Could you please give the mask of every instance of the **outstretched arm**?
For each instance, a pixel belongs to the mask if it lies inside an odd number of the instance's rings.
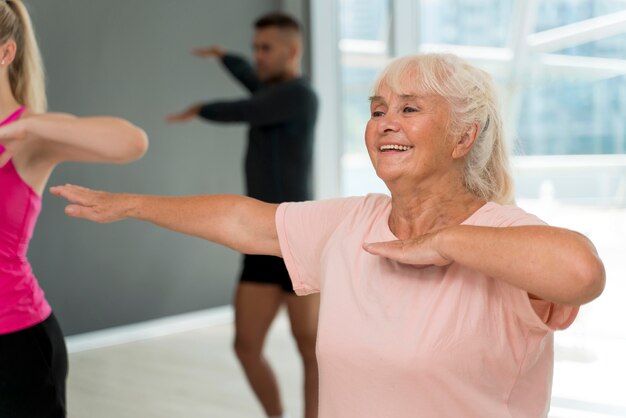
[[[299,115],[307,113],[314,115],[317,109],[317,102],[315,96],[305,89],[284,83],[248,98],[239,100],[209,102],[205,104],[197,103],[192,105],[182,112],[175,114],[168,115],[166,121],[171,122],[188,122],[197,116],[207,120],[219,122],[245,122],[255,125],[271,125],[288,121]]]
[[[63,161],[104,162],[121,163],[128,162],[139,158],[146,152],[148,144],[146,135],[143,131],[125,120],[113,117],[88,117],[80,118],[72,115],[57,113],[46,113],[24,117],[18,121],[0,128],[0,142],[7,149],[0,157],[0,167],[21,147],[30,145],[33,154],[31,158],[38,161],[46,161],[53,164]]]
[[[108,223],[131,218],[147,221],[164,228],[220,244],[242,253],[281,256],[275,222],[276,204],[269,204],[247,197],[235,195],[210,195],[179,197],[152,196],[133,194],[120,194],[97,191],[73,185],[51,187],[51,194],[67,199],[70,203],[66,208],[66,213],[70,216],[101,223]]]
[[[228,71],[247,89],[251,92],[256,91],[259,87],[260,83],[255,70],[246,59],[234,54],[227,52],[223,47],[216,45],[205,48],[196,48],[192,51],[193,55],[202,58],[214,58],[219,59]]]
[[[255,92],[260,87],[260,82],[253,67],[244,59],[236,55],[227,53],[226,50],[219,46],[212,46],[205,48],[196,48],[192,51],[193,55],[202,58],[212,58],[219,59],[228,71],[247,89],[251,92]],[[165,117],[166,122],[171,123],[177,123],[188,122],[192,120],[197,116],[202,116],[201,111],[204,103],[194,103],[182,111],[169,114]],[[217,120],[222,120],[220,116],[214,119],[208,116],[208,119]],[[228,113],[231,109],[225,109]]]
[[[365,244],[364,249],[368,252],[396,260],[403,263],[421,266],[434,265],[441,266],[456,262],[522,289],[539,298],[552,302],[573,305],[579,305],[589,302],[601,294],[605,283],[605,274],[604,267],[592,243],[581,234],[565,229],[547,226],[518,226],[501,228],[459,225],[409,240]]]

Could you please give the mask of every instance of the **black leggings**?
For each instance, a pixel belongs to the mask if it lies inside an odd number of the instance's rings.
[[[62,332],[56,319],[52,313],[45,321],[29,328],[8,334],[0,335],[0,418],[62,418],[66,416],[66,380],[68,369],[68,361],[66,348]]]

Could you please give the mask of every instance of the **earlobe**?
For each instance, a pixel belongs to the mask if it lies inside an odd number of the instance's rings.
[[[14,59],[15,55],[16,47],[15,42],[11,41],[8,41],[4,46],[0,55],[0,65],[4,66],[6,65],[10,65]]]

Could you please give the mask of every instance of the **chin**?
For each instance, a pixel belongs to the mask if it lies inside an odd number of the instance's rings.
[[[398,179],[401,176],[397,173],[392,172],[394,171],[384,170],[376,170],[376,176],[380,179],[387,185],[388,185],[388,183]]]

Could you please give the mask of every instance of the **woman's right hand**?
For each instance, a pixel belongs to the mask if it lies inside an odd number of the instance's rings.
[[[62,186],[55,186],[50,188],[50,192],[54,195],[68,200],[71,204],[65,207],[65,212],[68,216],[85,219],[93,222],[102,223],[109,223],[118,221],[127,218],[127,213],[131,206],[129,204],[131,195],[125,194],[119,194],[93,190],[84,187],[67,184]]]

